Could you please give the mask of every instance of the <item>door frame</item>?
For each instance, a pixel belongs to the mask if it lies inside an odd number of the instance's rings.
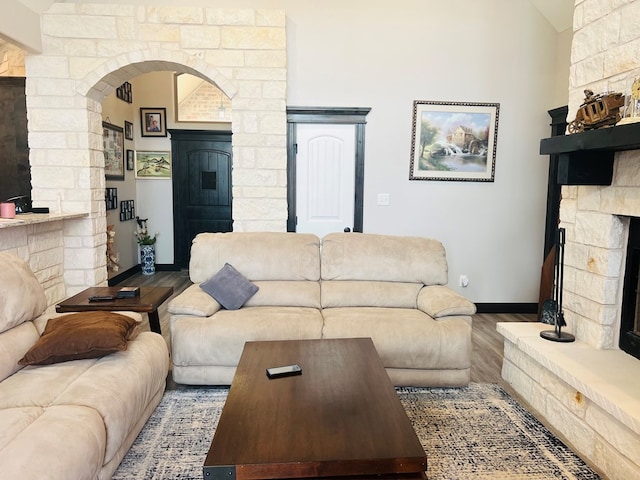
[[[365,153],[364,155],[366,117],[372,108],[318,107],[287,107],[287,204],[288,208],[287,227],[287,232],[295,232],[297,223],[296,200],[297,187],[296,182],[297,124],[346,124],[355,125],[355,162],[354,209],[353,232],[362,232],[363,226],[364,167],[365,163]]]
[[[183,207],[181,200],[181,192],[184,186],[179,183],[178,175],[175,174],[176,168],[184,168],[184,166],[177,164],[178,160],[177,152],[174,149],[174,141],[190,140],[193,141],[231,141],[232,136],[232,132],[227,130],[200,130],[178,129],[168,129],[171,139],[172,170],[172,174],[173,216],[174,242],[174,266],[178,269],[182,268],[186,265],[188,269],[189,257],[183,259],[179,248],[181,243],[177,240],[182,237],[185,233],[180,227],[177,217],[180,212],[180,208]],[[229,178],[229,187],[231,192],[233,191],[232,178]],[[230,173],[233,167],[233,154],[231,158]],[[233,212],[233,196],[231,206]]]

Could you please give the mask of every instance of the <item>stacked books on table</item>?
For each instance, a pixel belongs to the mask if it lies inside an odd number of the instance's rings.
[[[122,287],[118,292],[116,296],[118,298],[130,298],[135,297],[140,295],[140,287],[135,286],[137,287]]]

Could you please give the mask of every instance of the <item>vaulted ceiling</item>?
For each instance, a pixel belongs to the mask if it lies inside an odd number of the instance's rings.
[[[529,0],[555,28],[559,33],[572,26],[574,4],[574,0]],[[56,1],[60,3],[82,3],[82,0],[18,0],[27,7],[39,13],[44,12],[50,5]],[[131,0],[131,4],[138,4],[152,3],[147,0]],[[108,0],[103,1],[108,4]]]

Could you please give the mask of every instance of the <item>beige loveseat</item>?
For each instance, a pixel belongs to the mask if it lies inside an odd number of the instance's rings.
[[[161,336],[150,332],[141,332],[125,346],[126,350],[98,358],[67,361],[53,364],[22,367],[19,362],[38,341],[49,320],[59,316],[51,324],[61,320],[61,315],[44,313],[48,304],[43,288],[24,261],[8,253],[0,253],[0,478],[15,480],[27,479],[68,480],[110,479],[114,472],[164,393],[169,365],[168,347]],[[131,313],[121,320],[131,324],[131,333],[140,319],[139,314]],[[74,320],[89,319],[90,315],[71,314]]]
[[[322,239],[310,234],[286,233],[242,233],[201,233],[193,240],[190,262],[190,277],[193,284],[169,303],[173,379],[180,384],[231,384],[245,341],[363,337],[371,337],[393,383],[397,385],[430,386],[464,386],[470,381],[471,315],[475,313],[475,305],[447,287],[447,263],[443,244],[433,239],[353,233],[331,233]],[[222,268],[227,262],[258,287],[258,291],[239,310],[226,310],[199,286]]]

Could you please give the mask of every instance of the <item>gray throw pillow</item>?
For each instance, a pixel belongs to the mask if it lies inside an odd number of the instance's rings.
[[[225,308],[229,310],[234,310],[238,309],[258,291],[258,287],[236,270],[232,265],[225,263],[225,265],[213,276],[201,284],[200,287],[217,301]]]

